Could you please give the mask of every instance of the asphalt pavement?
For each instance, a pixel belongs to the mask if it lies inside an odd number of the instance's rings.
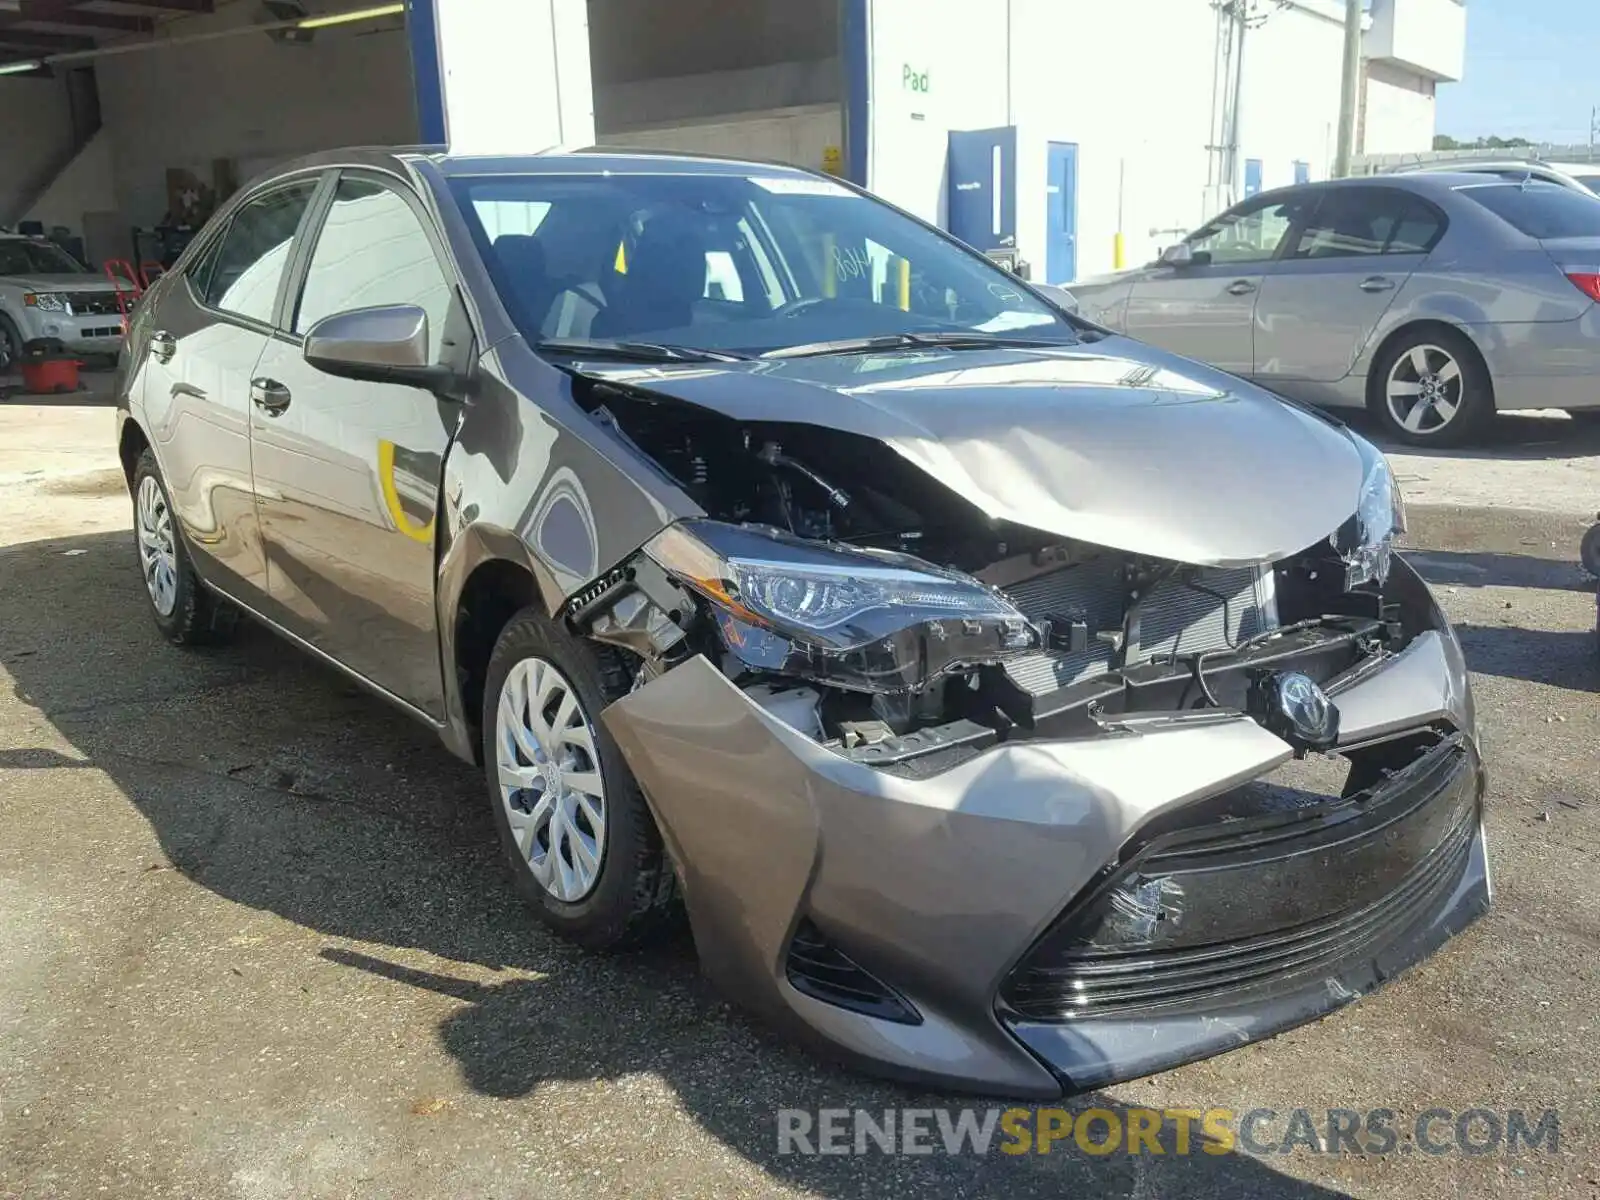
[[[590,957],[546,935],[527,917],[499,868],[482,784],[420,728],[254,628],[227,648],[193,653],[163,644],[146,614],[107,409],[0,405],[0,1197],[763,1197],[1366,1196],[1600,1196],[1600,987],[1600,674],[1593,588],[1576,565],[1578,538],[1600,504],[1600,433],[1537,417],[1504,423],[1493,455],[1395,457],[1412,496],[1410,546],[1458,626],[1474,675],[1493,783],[1487,820],[1496,893],[1493,912],[1429,961],[1324,1022],[1072,1104],[1163,1108],[1558,1111],[1560,1146],[1512,1154],[1412,1153],[1404,1136],[1391,1154],[1086,1154],[1066,1144],[1047,1156],[780,1155],[778,1110],[984,1107],[990,1102],[904,1089],[838,1070],[780,1041],[724,1003],[700,978],[685,934],[644,955]]]

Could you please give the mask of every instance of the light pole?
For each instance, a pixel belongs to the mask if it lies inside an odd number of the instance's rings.
[[[1337,179],[1350,175],[1355,142],[1355,135],[1360,79],[1362,0],[1346,0],[1344,56],[1336,156],[1333,173]]]

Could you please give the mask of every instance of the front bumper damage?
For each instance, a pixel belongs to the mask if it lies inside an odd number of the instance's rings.
[[[1147,1074],[1273,1034],[1340,1007],[1431,952],[1488,907],[1489,877],[1480,820],[1484,781],[1464,663],[1442,616],[1407,567],[1430,623],[1402,651],[1331,686],[1342,715],[1340,751],[1400,740],[1416,748],[1403,770],[1368,772],[1327,796],[1293,791],[1238,818],[1237,803],[1295,758],[1293,748],[1244,714],[1226,709],[1125,715],[1100,736],[1005,741],[927,778],[892,773],[828,750],[759,706],[702,656],[677,666],[611,706],[604,717],[646,793],[679,872],[703,968],[728,994],[810,1044],[881,1073],[936,1086],[1043,1099]]]

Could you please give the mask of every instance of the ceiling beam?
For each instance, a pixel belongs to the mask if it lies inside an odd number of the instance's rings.
[[[214,0],[117,0],[123,6],[176,12],[209,13],[214,10]]]
[[[155,23],[149,17],[81,10],[70,7],[62,0],[21,0],[19,9],[0,8],[0,27],[16,25],[23,22],[126,33],[150,33]]]
[[[95,44],[92,38],[21,29],[11,25],[0,29],[0,46],[44,53],[76,51],[94,48]]]

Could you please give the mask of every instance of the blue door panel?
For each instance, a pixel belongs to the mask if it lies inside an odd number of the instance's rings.
[[[1304,184],[1310,182],[1310,163],[1296,160],[1293,165],[1295,184]]]
[[[1077,174],[1077,144],[1050,142],[1048,147],[1047,190],[1046,282],[1052,284],[1068,284],[1076,279],[1076,214],[1078,185]]]
[[[1263,165],[1261,160],[1247,159],[1245,165],[1244,196],[1249,197],[1259,194],[1262,190],[1262,177]]]
[[[947,226],[950,234],[981,251],[1016,247],[1016,201],[1015,186],[1017,139],[1015,127],[970,131],[950,131],[948,147],[948,169]]]

